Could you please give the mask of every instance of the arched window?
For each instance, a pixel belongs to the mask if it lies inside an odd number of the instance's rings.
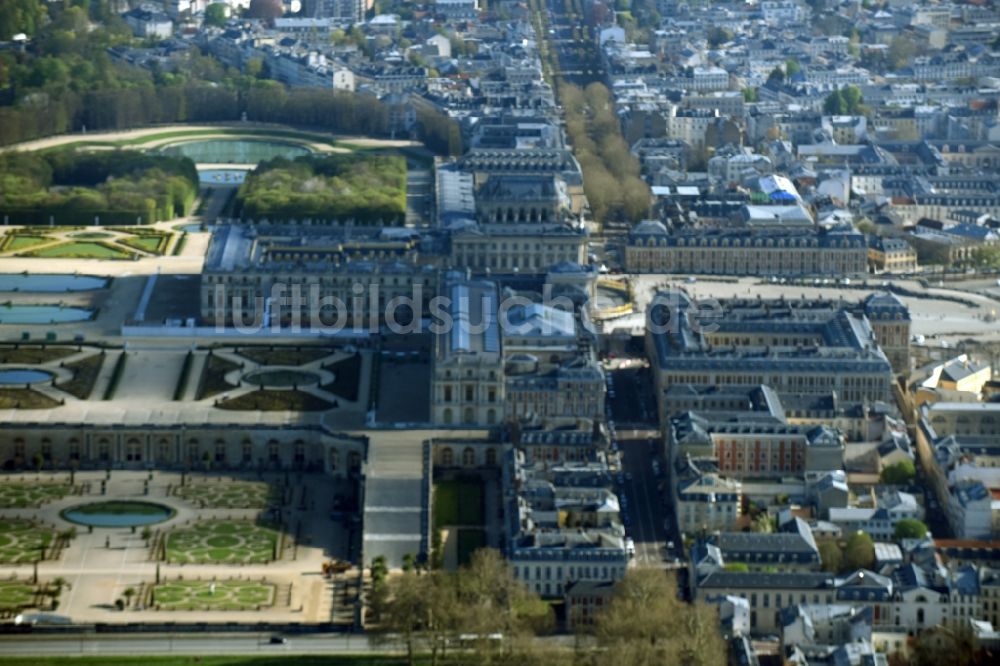
[[[495,448],[491,447],[486,450],[486,464],[489,466],[497,466],[497,456]]]
[[[101,438],[98,442],[98,460],[102,462],[106,462],[110,460],[110,454],[111,442],[106,438]]]
[[[462,458],[462,462],[463,466],[470,467],[475,466],[475,453],[473,447],[466,447],[463,451]]]
[[[443,422],[449,425],[453,423],[453,412],[451,408],[445,408],[443,411]]]
[[[442,466],[449,467],[454,465],[454,457],[453,450],[449,447],[444,447],[441,452],[441,456],[440,457]]]
[[[169,462],[171,457],[170,452],[170,441],[166,438],[160,438],[157,443],[155,456],[158,463],[165,463]]]
[[[329,466],[331,471],[336,471],[339,466],[340,456],[339,451],[335,448],[331,448],[329,452]]]
[[[465,407],[463,414],[463,423],[472,423],[475,421],[474,412],[473,408],[469,407]]]
[[[126,443],[126,461],[137,462],[142,460],[142,445],[138,438],[130,438]]]

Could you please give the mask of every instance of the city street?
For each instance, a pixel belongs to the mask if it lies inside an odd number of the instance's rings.
[[[657,488],[659,479],[654,475],[652,462],[654,457],[650,446],[645,439],[620,440],[619,445],[623,453],[624,495],[626,499],[630,525],[626,526],[635,543],[637,564],[644,566],[661,566],[664,562],[664,547],[668,540],[664,529],[663,518],[664,512]]]
[[[126,637],[93,635],[67,637],[50,635],[12,636],[0,638],[0,652],[5,656],[79,656],[102,655],[110,656],[153,655],[279,655],[331,653],[344,654],[376,652],[381,653],[393,652],[392,648],[384,645],[373,646],[365,635],[337,634],[323,634],[289,637],[286,644],[271,644],[269,633],[252,633],[232,635],[190,634],[181,633],[140,635]]]

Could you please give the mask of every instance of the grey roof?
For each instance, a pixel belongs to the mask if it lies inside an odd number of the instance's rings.
[[[702,589],[708,588],[723,589],[741,588],[786,590],[791,589],[813,589],[817,590],[834,588],[835,580],[831,574],[819,572],[739,572],[722,570],[711,572],[699,581],[698,587]]]

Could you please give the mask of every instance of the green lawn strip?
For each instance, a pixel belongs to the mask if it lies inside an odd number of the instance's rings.
[[[102,231],[82,231],[78,232],[72,232],[68,234],[68,237],[76,240],[102,240],[111,239],[115,237],[114,233]]]
[[[18,388],[0,388],[0,408],[31,409],[49,409],[59,406],[59,402],[42,393],[32,389]]]
[[[321,386],[322,390],[326,391],[351,402],[357,401],[360,387],[363,358],[360,353],[355,353],[349,357],[330,364],[325,365],[321,367],[334,373],[334,378],[332,382]]]
[[[62,366],[70,370],[73,374],[70,380],[56,384],[56,388],[66,392],[81,400],[85,400],[90,397],[102,367],[105,356],[99,353]]]
[[[258,656],[99,656],[47,657],[42,656],[22,657],[0,657],[0,665],[7,666],[229,666],[326,666],[405,666],[408,662],[405,657],[373,654],[360,654],[339,655],[323,654],[319,655]],[[430,658],[417,657],[417,666],[426,666],[431,663]],[[438,663],[444,666],[461,663],[440,659]],[[296,637],[289,637],[290,642],[296,642]]]
[[[270,137],[292,139],[337,147],[343,144],[331,139],[329,135],[325,135],[291,130],[279,130],[223,128],[200,130],[181,130],[158,133],[116,141],[114,145],[123,146],[141,146],[148,143],[159,142],[166,140],[216,136],[224,136],[236,138],[243,137],[258,139]],[[349,148],[348,144],[344,143],[342,147]]]
[[[221,409],[240,411],[324,411],[332,408],[332,404],[312,394],[297,390],[283,390],[262,389],[246,393],[215,405]]]
[[[134,255],[109,244],[97,241],[91,242],[83,242],[70,241],[38,249],[30,252],[22,253],[23,256],[42,258],[84,258],[107,259],[131,259]]]
[[[433,496],[434,524],[438,528],[448,525],[482,525],[485,519],[483,504],[482,488],[479,483],[468,481],[444,481],[434,484]]]
[[[0,347],[0,363],[11,364],[22,364],[33,365],[42,364],[61,359],[77,353],[76,348],[51,346],[19,346],[6,346]]]
[[[241,356],[261,365],[274,365],[297,366],[313,362],[331,355],[336,351],[332,348],[326,347],[293,346],[295,347],[240,347],[237,352]]]
[[[175,389],[173,396],[173,401],[178,401],[183,399],[191,368],[193,361],[193,352],[189,350],[186,354],[182,365],[181,370]]]
[[[115,395],[126,365],[128,357],[128,353],[123,351],[119,356],[112,371],[112,375],[106,388],[104,393],[103,400],[107,401],[113,399]]]

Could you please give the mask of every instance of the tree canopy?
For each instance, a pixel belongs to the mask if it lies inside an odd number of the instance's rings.
[[[559,88],[560,100],[564,110],[567,135],[583,173],[585,193],[595,219],[602,222],[608,219],[622,219],[635,222],[647,217],[651,203],[651,191],[641,177],[638,161],[623,138],[610,94],[603,84],[593,83],[582,89],[570,84],[561,84]]]
[[[910,460],[904,460],[889,465],[882,469],[880,476],[880,480],[884,483],[890,485],[907,485],[912,482],[915,477],[916,472],[914,463]]]
[[[904,539],[921,539],[927,534],[928,530],[927,526],[922,521],[915,519],[902,519],[895,524],[893,537],[897,540]]]
[[[870,535],[862,531],[857,531],[848,538],[844,551],[844,563],[848,570],[853,571],[859,569],[871,569],[875,562],[875,558],[874,543]]]
[[[34,223],[46,221],[48,217],[85,213],[104,216],[118,216],[106,222],[130,223],[140,216],[145,224],[187,214],[197,193],[199,177],[190,159],[128,151],[113,151],[83,154],[70,149],[40,153],[7,153],[0,156],[0,211],[12,217],[13,222]]]
[[[463,648],[473,650],[476,663],[527,663],[533,648],[529,638],[540,632],[549,630],[552,625],[551,608],[513,577],[507,563],[497,550],[481,549],[474,553],[469,564],[455,572],[410,570],[389,580],[387,596],[378,630],[384,634],[399,636],[405,644],[410,664],[415,663],[416,654],[430,654],[430,663],[437,664],[449,648],[461,640]]]
[[[260,164],[247,178],[237,194],[237,202],[243,217],[257,219],[353,219],[390,224],[404,216],[406,208],[406,161],[401,155],[335,155],[331,156],[303,156],[292,161],[280,157]]]
[[[669,664],[687,664],[691,666],[723,664],[726,660],[726,650],[718,628],[718,615],[714,607],[698,603],[690,607],[679,599],[674,578],[657,569],[631,569],[616,586],[610,605],[597,617],[596,636],[601,647],[606,648],[600,652],[595,663],[601,666],[627,664],[634,666]]]

